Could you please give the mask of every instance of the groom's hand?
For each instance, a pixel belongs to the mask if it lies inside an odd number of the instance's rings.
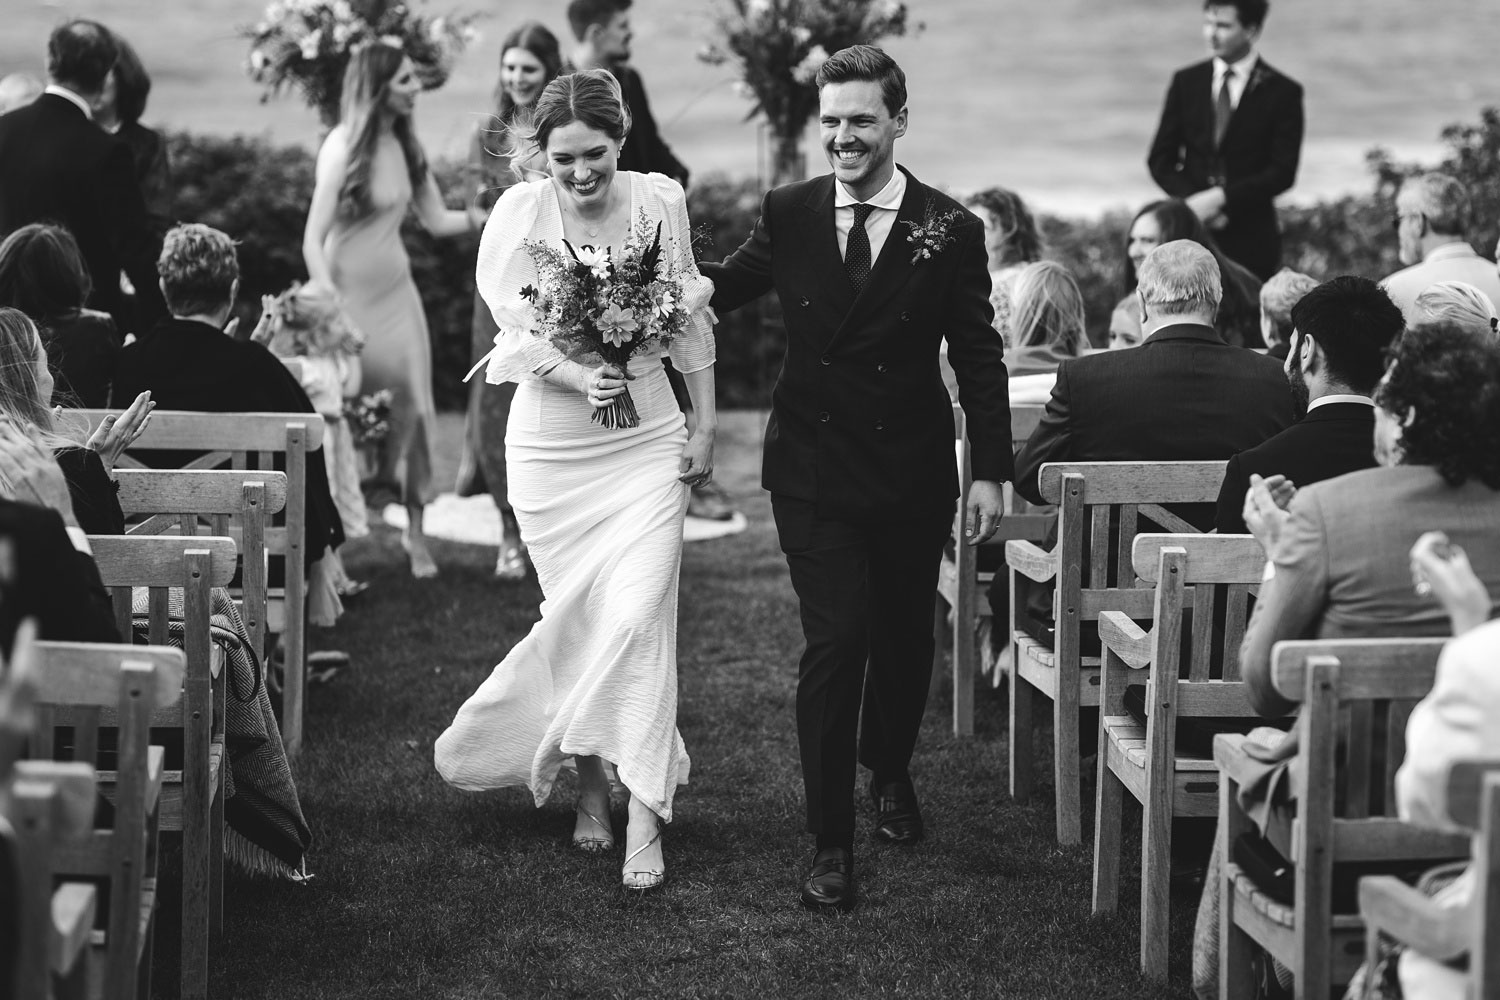
[[[971,483],[965,512],[964,532],[967,543],[972,546],[982,544],[995,534],[1002,516],[1002,484],[998,482],[977,480]]]

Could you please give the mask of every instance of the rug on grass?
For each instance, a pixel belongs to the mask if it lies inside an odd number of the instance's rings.
[[[430,537],[474,545],[497,546],[501,531],[499,511],[489,496],[460,497],[452,493],[443,493],[427,506],[424,513],[424,531]],[[737,534],[746,530],[747,522],[742,513],[736,511],[731,519],[719,521],[691,517],[685,518],[684,537],[685,542],[702,541]],[[404,530],[408,523],[404,506],[389,503],[381,512],[382,519],[389,526]]]

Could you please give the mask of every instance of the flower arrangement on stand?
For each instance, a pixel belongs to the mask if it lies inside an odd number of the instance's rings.
[[[351,52],[362,45],[377,41],[398,46],[410,56],[425,90],[435,89],[445,83],[462,52],[479,38],[475,23],[479,16],[471,14],[426,15],[394,0],[273,0],[266,9],[263,20],[241,33],[252,42],[246,68],[252,80],[264,87],[262,102],[291,87],[299,90],[308,104],[318,111],[325,128],[338,122],[343,78]]]
[[[712,65],[736,64],[739,72],[738,87],[755,103],[746,120],[762,116],[773,135],[771,186],[802,178],[805,170],[801,139],[819,104],[814,80],[819,69],[832,53],[855,44],[875,44],[885,38],[905,35],[909,29],[907,5],[897,0],[726,0],[713,17],[719,38],[698,54],[701,60]],[[911,28],[920,32],[920,23]]]

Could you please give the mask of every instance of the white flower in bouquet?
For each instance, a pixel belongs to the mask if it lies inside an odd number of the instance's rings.
[[[379,41],[383,44],[391,46],[398,49],[404,50],[405,46],[404,40],[400,35],[388,34],[379,37]]]
[[[576,256],[578,261],[592,270],[596,277],[602,278],[607,277],[609,265],[609,256],[607,248],[595,248],[587,246],[581,246],[576,249]]]
[[[302,40],[300,44],[301,55],[304,59],[312,60],[318,57],[323,36],[322,29],[315,29]]]
[[[804,85],[812,83],[821,67],[829,58],[829,54],[822,45],[818,44],[814,46],[800,62],[792,70],[792,76],[795,81]]]
[[[676,307],[676,297],[670,287],[660,287],[653,298],[654,306],[657,316],[664,319],[670,316]]]
[[[746,5],[746,20],[753,21],[764,18],[772,13],[772,5],[771,0],[750,0]]]
[[[331,9],[334,17],[338,21],[346,23],[354,20],[356,15],[351,5],[345,0],[336,0]]]
[[[264,70],[269,63],[269,59],[263,51],[257,48],[252,50],[249,57],[249,65],[252,72],[258,73]]]
[[[811,40],[812,34],[811,30],[801,24],[792,28],[791,33],[791,37],[797,45],[805,45]]]
[[[434,42],[443,42],[447,29],[446,19],[440,16],[433,19],[428,25],[428,34],[430,39]]]
[[[346,49],[350,41],[354,36],[356,28],[346,23],[337,23],[332,27],[331,36],[335,47],[340,50]]]

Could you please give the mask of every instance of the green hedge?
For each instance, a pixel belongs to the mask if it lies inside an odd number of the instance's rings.
[[[314,157],[301,147],[277,146],[262,138],[206,136],[180,132],[169,135],[178,220],[205,222],[240,240],[242,327],[251,328],[260,294],[277,292],[305,276],[300,249],[306,209],[312,194]],[[1286,264],[1319,278],[1349,272],[1379,278],[1399,267],[1392,224],[1394,190],[1416,166],[1394,162],[1380,149],[1371,152],[1372,193],[1282,211]],[[427,313],[433,340],[437,399],[441,409],[461,409],[465,392],[459,380],[470,364],[469,330],[474,298],[475,240],[437,240],[409,224],[405,242]],[[1090,221],[1045,217],[1041,221],[1049,256],[1069,266],[1085,294],[1091,332],[1102,332],[1122,289],[1123,250],[1129,215],[1118,211]],[[718,330],[718,393],[724,406],[764,406],[768,402],[783,346],[773,298],[725,317]],[[1474,194],[1477,249],[1489,256],[1500,228],[1500,110],[1488,109],[1478,123],[1451,126],[1441,134],[1448,152],[1436,167],[1456,174]],[[720,260],[735,248],[754,224],[761,194],[752,181],[710,175],[695,182],[688,199],[700,259]],[[434,166],[440,185],[455,205],[465,189],[461,163],[441,162]]]

